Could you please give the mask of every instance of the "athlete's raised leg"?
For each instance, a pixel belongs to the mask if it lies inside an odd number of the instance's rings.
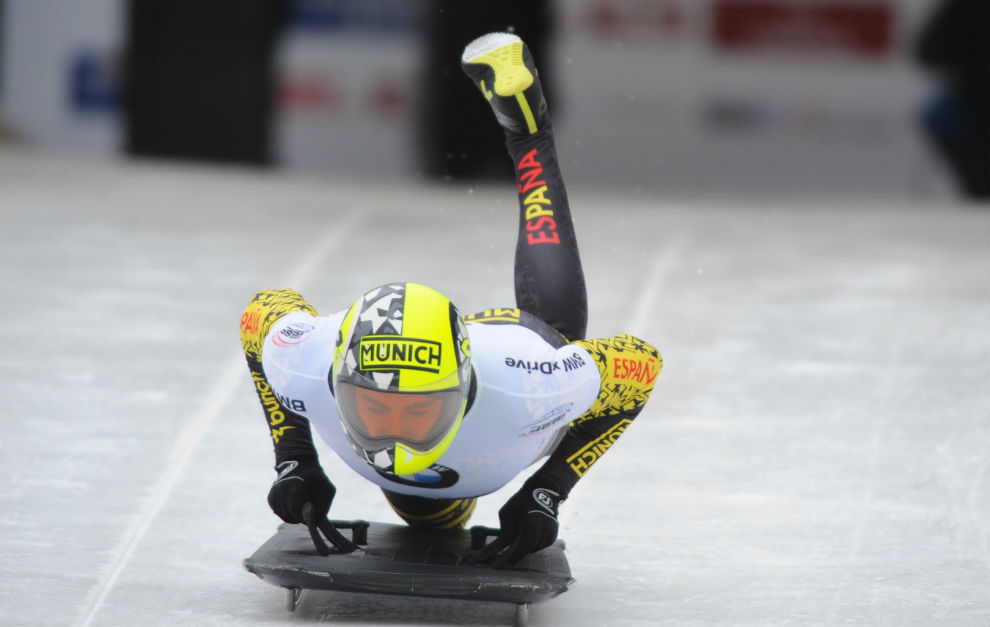
[[[510,33],[492,33],[476,39],[465,47],[461,65],[486,97],[505,133],[507,149],[515,167],[520,214],[514,273],[516,302],[518,307],[544,320],[570,340],[583,339],[587,325],[587,300],[585,282],[565,189],[557,157],[550,117],[532,56],[520,38]]]

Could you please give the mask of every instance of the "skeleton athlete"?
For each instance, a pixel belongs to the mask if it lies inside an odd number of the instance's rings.
[[[499,511],[501,533],[476,555],[478,562],[504,566],[553,543],[558,534],[557,507],[644,408],[663,364],[655,347],[632,335],[585,339],[587,320],[586,288],[570,212],[556,154],[550,118],[533,60],[525,44],[514,34],[492,33],[472,41],[463,52],[462,67],[490,104],[503,131],[516,174],[520,216],[514,268],[516,306],[464,315],[437,290],[413,282],[379,285],[359,297],[349,308],[323,317],[294,289],[266,290],[256,293],[241,317],[241,341],[269,426],[275,451],[277,477],[267,496],[272,510],[287,523],[303,522],[303,505],[311,503],[319,517],[326,517],[336,491],[319,463],[312,437],[313,428],[350,468],[381,488],[392,507],[408,524],[442,528],[464,527],[479,497],[499,489],[538,461],[544,461]]]

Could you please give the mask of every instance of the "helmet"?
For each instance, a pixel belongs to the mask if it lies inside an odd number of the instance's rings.
[[[415,283],[395,283],[378,287],[362,295],[346,312],[338,337],[330,376],[343,429],[357,452],[379,471],[401,475],[413,474],[429,467],[449,448],[459,428],[466,409],[470,380],[470,348],[466,327],[459,313],[449,299],[431,288]]]

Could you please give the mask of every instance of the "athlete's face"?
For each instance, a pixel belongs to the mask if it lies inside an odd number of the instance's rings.
[[[440,396],[381,392],[358,387],[355,391],[356,409],[369,435],[373,438],[394,437],[403,441],[415,442],[424,440],[438,419],[443,405],[443,400]]]

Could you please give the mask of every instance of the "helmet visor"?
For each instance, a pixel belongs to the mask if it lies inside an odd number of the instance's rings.
[[[389,392],[367,388],[341,381],[338,385],[338,407],[345,427],[356,442],[368,451],[380,450],[398,441],[414,449],[422,451],[428,450],[439,444],[460,415],[464,398],[462,391],[458,388],[438,391],[417,393]]]

